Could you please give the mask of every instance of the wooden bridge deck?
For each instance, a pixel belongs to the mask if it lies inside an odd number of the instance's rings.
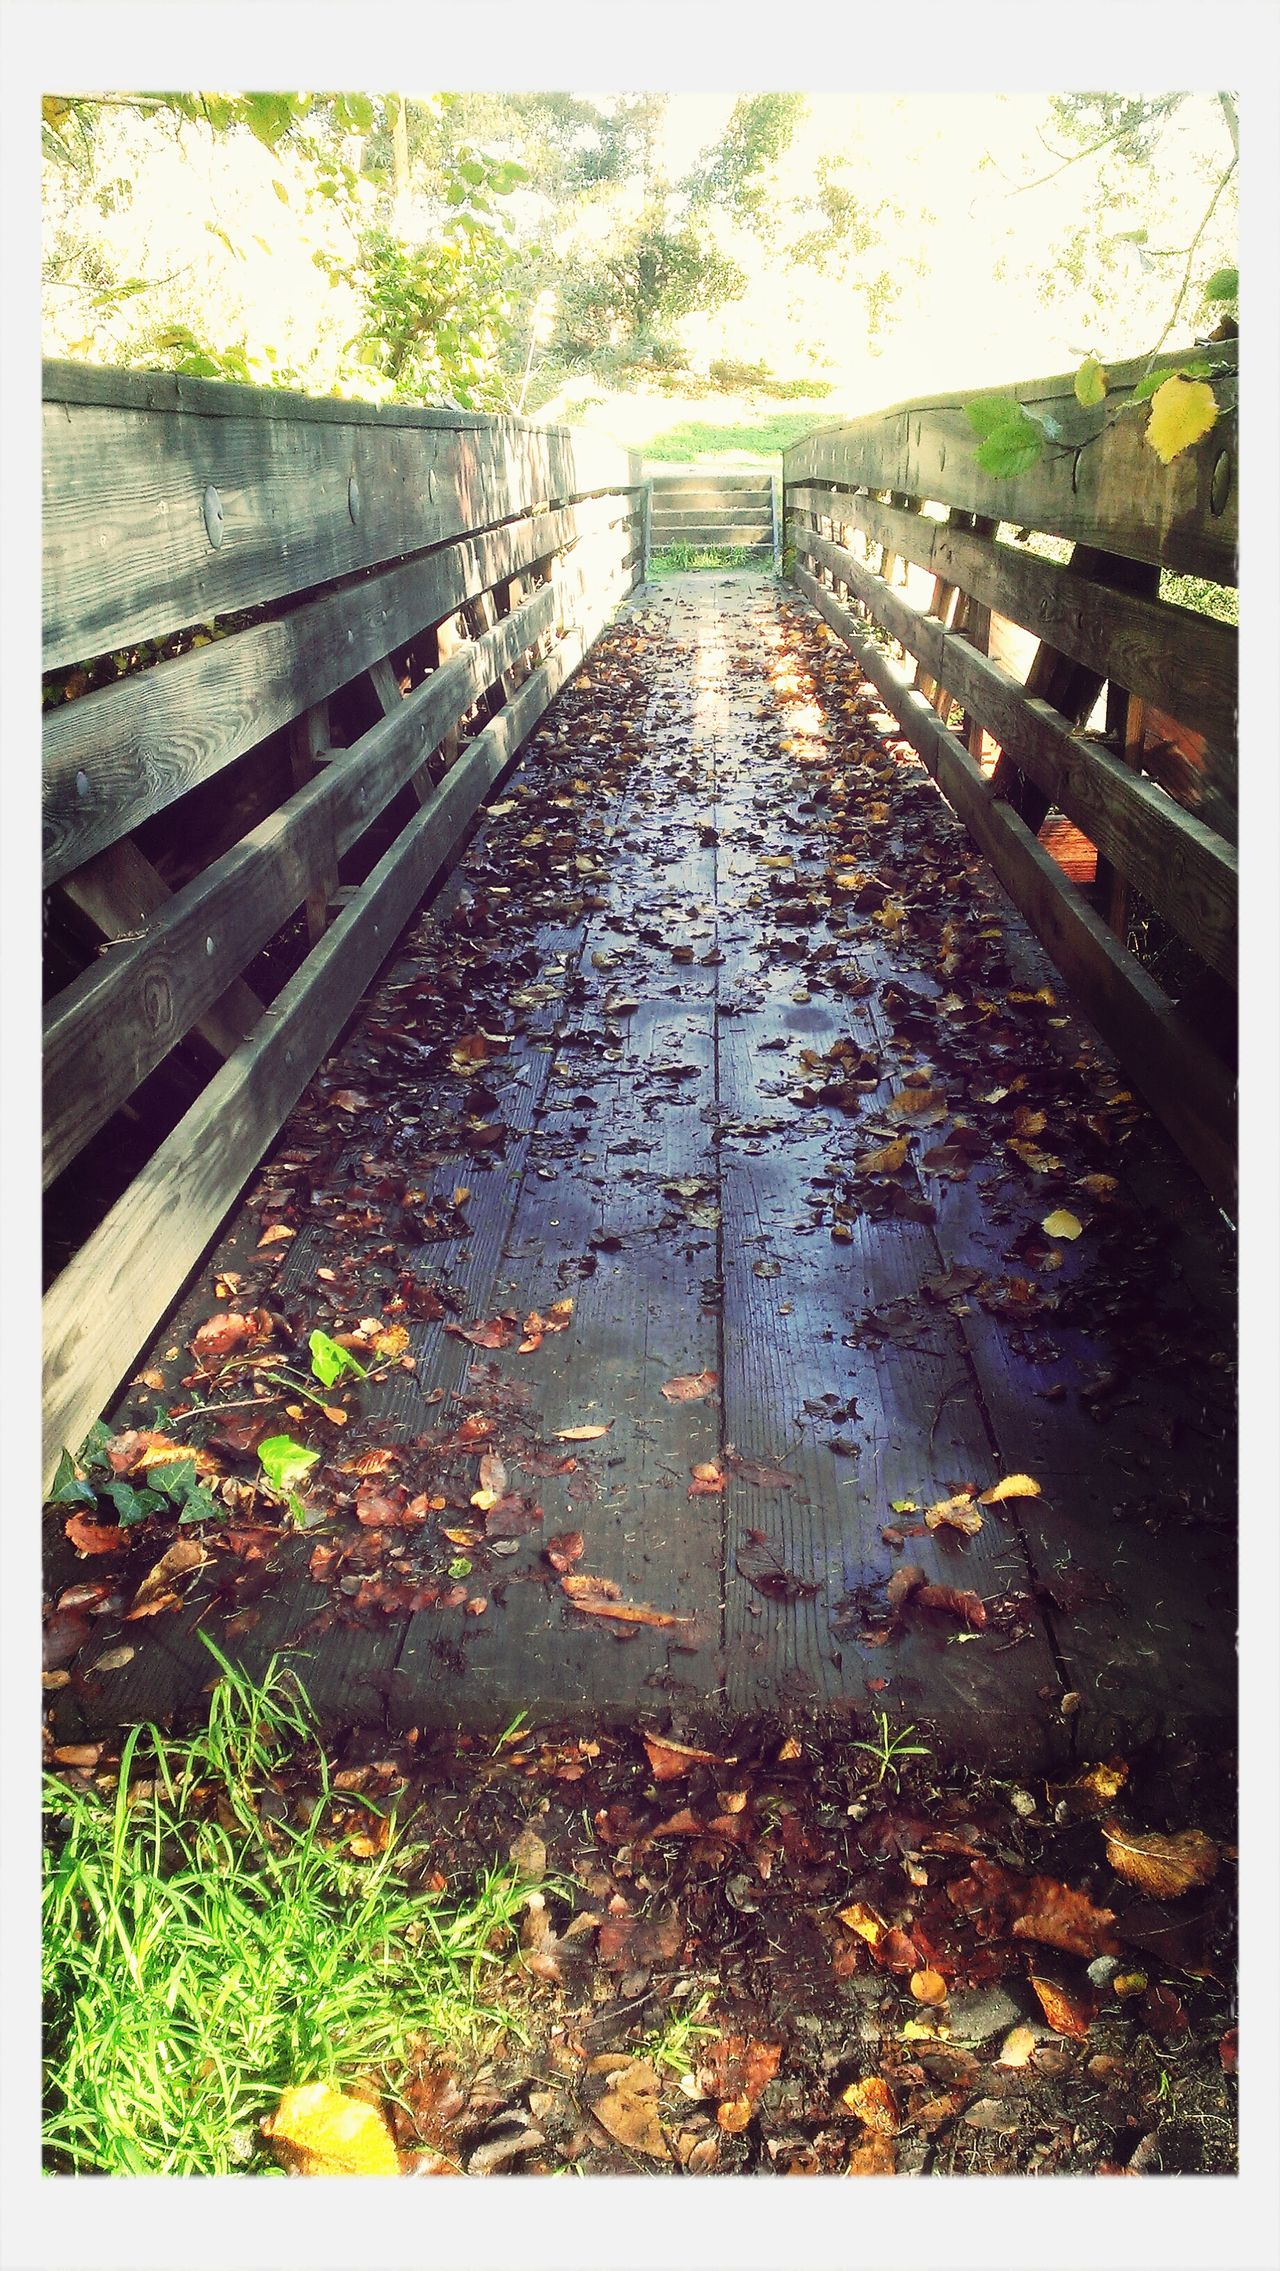
[[[200,1631],[254,1667],[286,1645],[322,1712],[341,1723],[502,1728],[513,1718],[665,1716],[687,1732],[724,1714],[849,1708],[927,1725],[950,1753],[1023,1766],[1229,1721],[1235,1696],[1230,1274],[1227,1226],[1067,1006],[1050,967],[852,663],[805,602],[766,578],[677,578],[639,593],[549,715],[458,869],[411,930],[155,1344],[121,1418],[140,1425],[210,1389],[188,1351],[197,1327],[222,1310],[270,1312],[273,1335],[239,1360],[305,1353],[307,1332],[404,1324],[409,1344],[376,1381],[335,1386],[342,1427],[277,1390],[270,1418],[322,1452],[312,1496],[325,1517],[299,1538],[247,1503],[189,1580],[182,1610],[97,1625],[56,1700],[64,1730],[190,1709],[212,1672]],[[662,1621],[627,1621],[574,1608],[546,1547],[570,1531],[583,1540],[569,1575],[602,1580]],[[1040,1488],[983,1508],[975,1534],[924,1524],[926,1508],[1015,1474]],[[251,1478],[252,1379],[238,1371],[215,1453],[224,1472]],[[58,1528],[49,1545],[53,1589],[105,1566],[76,1561]],[[904,1564],[953,1597],[898,1602]],[[709,1392],[681,1401],[663,1385],[702,1374]],[[1083,1227],[1069,1239],[1041,1226],[1062,1209]]]

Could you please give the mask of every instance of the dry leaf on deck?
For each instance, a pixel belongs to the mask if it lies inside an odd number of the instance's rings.
[[[1031,1498],[1040,1496],[1040,1484],[1023,1473],[1004,1477],[988,1490],[980,1494],[978,1503],[984,1506],[1003,1502],[1010,1499]]]
[[[623,1602],[618,1586],[606,1578],[572,1574],[561,1577],[561,1587],[576,1610],[616,1621],[661,1627],[675,1627],[691,1620],[657,1610],[648,1604]]]
[[[718,1386],[718,1373],[709,1369],[697,1374],[677,1376],[662,1384],[660,1391],[664,1398],[673,1402],[680,1402],[700,1400],[712,1394]]]
[[[628,2149],[655,2159],[669,2160],[671,2156],[657,2115],[662,2082],[652,2066],[640,2059],[625,2059],[615,2065],[611,2059],[604,2089],[591,2107],[595,2118],[613,2139]]]
[[[924,1517],[927,1526],[931,1531],[943,1527],[950,1527],[966,1535],[975,1535],[983,1528],[983,1517],[975,1504],[971,1493],[964,1492],[928,1507]]]
[[[880,2076],[873,2075],[851,2083],[841,2093],[841,2101],[866,2127],[888,2136],[896,2130],[899,2119],[897,2103],[890,2085]]]
[[[1191,1829],[1173,1834],[1131,1832],[1112,1819],[1102,1824],[1108,1862],[1117,1874],[1155,1899],[1177,1898],[1212,1881],[1218,1871],[1220,1856],[1217,1846],[1204,1833]]]

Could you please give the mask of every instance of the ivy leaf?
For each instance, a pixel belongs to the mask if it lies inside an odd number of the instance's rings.
[[[284,1494],[294,1486],[303,1482],[320,1454],[299,1444],[284,1434],[265,1439],[259,1446],[259,1458],[264,1473],[271,1486]]]
[[[1096,356],[1088,355],[1074,376],[1074,390],[1077,401],[1084,407],[1091,407],[1103,402],[1108,388],[1107,373]]]
[[[1166,466],[1206,434],[1218,419],[1218,406],[1210,384],[1173,374],[1155,392],[1145,435],[1146,441]]]
[[[64,1449],[46,1502],[53,1505],[73,1505],[80,1504],[96,1506],[96,1494],[88,1481],[77,1474],[75,1464],[69,1452]]]
[[[1215,271],[1204,287],[1204,299],[1210,302],[1229,302],[1237,299],[1239,282],[1237,269],[1232,266]]]
[[[348,1371],[361,1379],[368,1377],[367,1370],[353,1357],[351,1353],[318,1328],[310,1333],[311,1371],[324,1387],[329,1388]]]

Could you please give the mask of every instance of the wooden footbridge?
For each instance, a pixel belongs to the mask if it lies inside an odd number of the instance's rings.
[[[213,1668],[201,1635],[253,1666],[285,1647],[323,1712],[340,1723],[502,1729],[513,1717],[651,1720],[684,1733],[743,1714],[888,1712],[955,1754],[1032,1767],[1231,1723],[1235,1632],[1232,1335],[1235,631],[1162,595],[1162,570],[1231,585],[1237,485],[1233,420],[1164,469],[1127,422],[1057,402],[1064,443],[1031,473],[997,484],[976,469],[962,398],[917,403],[800,442],[784,461],[788,573],[642,579],[645,489],[636,460],[582,433],[51,365],[46,374],[46,1423],[48,1678],[62,1732],[194,1709]],[[312,1453],[269,1489],[264,1442]]]

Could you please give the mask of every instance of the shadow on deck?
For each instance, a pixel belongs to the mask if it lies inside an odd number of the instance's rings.
[[[639,594],[546,719],[456,871],[419,918],[287,1125],[242,1208],[159,1335],[118,1423],[140,1426],[213,1394],[226,1416],[182,1425],[246,1486],[175,1612],[98,1625],[55,1702],[63,1741],[85,1727],[192,1711],[213,1670],[200,1633],[255,1668],[286,1647],[324,1716],[341,1724],[502,1729],[514,1718],[661,1718],[683,1733],[737,1714],[878,1711],[927,1727],[950,1755],[1030,1768],[1229,1724],[1235,1700],[1230,1260],[1226,1224],[1065,1001],[1057,977],[863,678],[806,603],[763,577],[678,577]],[[381,1377],[325,1392],[341,1424],[277,1388],[255,1413],[253,1365],[301,1356],[313,1327],[350,1335]],[[286,1534],[251,1488],[257,1436],[284,1428],[317,1450],[306,1535]],[[264,1311],[271,1334],[201,1366],[190,1344],[211,1316]],[[50,1578],[98,1575],[53,1532]],[[984,1506],[973,1497],[1016,1475],[1036,1485]],[[120,1609],[158,1549],[138,1541]]]

